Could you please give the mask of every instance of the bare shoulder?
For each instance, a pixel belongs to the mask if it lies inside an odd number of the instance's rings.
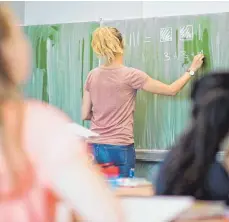
[[[50,143],[54,143],[60,136],[66,125],[71,122],[70,118],[63,112],[57,108],[51,105],[41,101],[35,100],[25,100],[24,102],[25,106],[24,125],[25,146],[27,150],[31,153],[33,157],[37,155],[42,156],[49,150],[50,150],[49,145]]]
[[[26,118],[30,123],[38,125],[45,125],[49,126],[51,124],[54,126],[62,123],[66,123],[71,122],[71,119],[68,117],[69,116],[59,109],[53,106],[42,101],[40,101],[33,99],[34,100],[30,99],[31,100],[25,100]]]
[[[27,100],[25,101],[26,105],[26,115],[27,113],[26,119],[27,119],[30,126],[31,127],[37,127],[41,128],[39,129],[45,131],[49,130],[48,131],[52,130],[52,132],[63,131],[68,134],[77,136],[85,138],[98,136],[99,135],[95,133],[80,125],[73,122],[68,115],[64,113],[64,112],[53,106],[44,102],[35,100]]]

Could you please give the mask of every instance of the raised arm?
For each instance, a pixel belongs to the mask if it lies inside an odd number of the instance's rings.
[[[72,208],[76,214],[78,214],[84,221],[99,222],[123,222],[120,208],[118,202],[115,198],[105,182],[105,179],[100,174],[95,166],[89,160],[86,151],[86,144],[67,131],[66,132],[56,138],[55,142],[50,144],[50,149],[56,152],[54,153],[50,152],[50,155],[46,155],[46,159],[47,171],[49,179],[49,187],[55,194]]]
[[[151,93],[164,95],[173,96],[177,94],[185,85],[190,79],[191,78],[190,71],[193,72],[195,72],[202,66],[203,62],[204,55],[203,54],[199,54],[195,56],[191,65],[189,71],[186,71],[183,76],[182,76],[170,85],[165,84],[157,80],[151,79],[153,78],[148,77],[142,88],[144,91],[151,92]]]

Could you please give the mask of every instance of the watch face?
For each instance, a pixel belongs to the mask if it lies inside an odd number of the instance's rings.
[[[189,72],[192,77],[195,73],[194,71],[190,70],[190,72]]]

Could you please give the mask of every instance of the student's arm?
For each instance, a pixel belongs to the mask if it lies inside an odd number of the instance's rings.
[[[82,106],[82,113],[81,113],[83,121],[84,120],[91,120],[92,114],[92,104],[90,94],[85,88],[84,91]]]
[[[54,155],[51,151],[50,154],[46,159],[49,183],[49,187],[55,194],[72,208],[76,214],[78,214],[84,221],[99,222],[122,222],[123,221],[120,205],[106,184],[105,180],[99,172],[96,166],[91,163],[86,152],[86,144],[74,136],[70,135],[66,136],[67,132],[58,137],[58,141],[56,141],[51,145],[50,149],[55,151]]]
[[[190,79],[191,77],[189,73],[185,71],[184,75],[171,84],[169,85],[163,83],[157,80],[151,79],[153,78],[148,77],[144,84],[142,88],[144,91],[151,92],[151,93],[164,95],[173,96],[177,94],[185,85]],[[194,57],[192,64],[189,69],[195,72],[202,66],[203,62],[204,55],[200,54]]]

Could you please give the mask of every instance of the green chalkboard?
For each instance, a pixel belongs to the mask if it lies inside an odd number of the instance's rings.
[[[92,33],[100,24],[93,22],[89,22],[87,23],[80,23],[53,25],[28,26],[24,28],[27,35],[32,44],[33,52],[33,65],[32,74],[29,83],[24,87],[25,91],[25,95],[45,101],[58,107],[70,115],[73,120],[80,124],[85,125],[85,124],[81,119],[81,105],[83,92],[83,88],[85,80],[89,71],[98,65],[98,59],[94,55],[91,46],[91,41]]]
[[[199,72],[198,77],[211,70],[222,69],[229,69],[229,55],[228,51],[229,45],[229,28],[228,23],[229,17],[229,13],[222,13],[220,14],[215,14],[188,16],[180,16],[157,18],[137,19],[121,21],[114,21],[104,22],[104,25],[115,26],[122,32],[125,37],[126,48],[125,61],[126,65],[141,69],[147,73],[152,77],[166,83],[171,83],[182,75],[189,66],[192,60],[193,56],[199,52],[203,52],[206,56],[204,68]],[[139,92],[137,98],[135,120],[135,145],[137,149],[167,149],[174,141],[188,123],[190,108],[190,103],[189,98],[191,81],[177,96],[173,97],[159,96],[144,92]]]
[[[224,70],[229,68],[229,55],[227,51],[229,44],[228,38],[229,34],[229,28],[227,24],[229,19],[229,13],[214,14],[189,16],[181,16],[113,21],[103,21],[103,25],[115,26],[123,33],[126,45],[125,56],[125,64],[143,70],[152,77],[166,83],[171,83],[182,75],[189,66],[194,55],[202,51],[206,56],[204,68],[197,74],[200,76],[211,70],[220,69]],[[92,32],[101,24],[94,22],[79,23],[52,25],[31,26],[25,27],[25,32],[30,40],[33,48],[33,68],[31,77],[29,83],[24,87],[26,96],[37,98],[48,102],[58,107],[70,115],[73,120],[80,124],[88,126],[88,123],[84,123],[80,117],[80,109],[82,100],[83,86],[87,75],[89,71],[98,65],[98,60],[93,53],[90,45]],[[188,122],[190,107],[189,97],[191,82],[175,97],[170,97],[154,95],[142,91],[138,93],[137,97],[135,119],[135,145],[137,149],[149,149],[147,150],[167,149],[186,126]]]

